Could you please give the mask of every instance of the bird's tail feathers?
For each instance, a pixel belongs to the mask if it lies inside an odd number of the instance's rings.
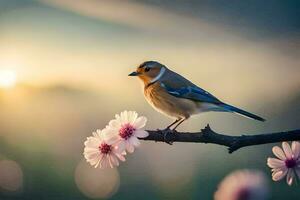
[[[243,110],[233,106],[226,104],[222,104],[222,106],[220,106],[227,110],[231,112],[233,112],[237,114],[241,115],[245,117],[249,117],[248,118],[260,121],[264,121],[266,120],[256,115]]]

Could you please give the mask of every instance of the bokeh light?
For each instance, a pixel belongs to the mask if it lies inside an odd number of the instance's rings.
[[[88,197],[93,198],[103,198],[107,199],[113,195],[118,191],[120,183],[120,178],[118,170],[115,168],[102,170],[104,169],[96,168],[96,169],[92,167],[84,160],[82,160],[78,165],[75,171],[75,181],[77,185],[77,186],[82,193]]]
[[[10,160],[1,160],[0,163],[0,188],[2,188],[4,190],[12,192],[17,191],[21,189],[23,184],[23,174],[22,170],[20,166],[17,162]]]

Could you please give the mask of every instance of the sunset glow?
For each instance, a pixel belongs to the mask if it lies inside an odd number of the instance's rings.
[[[9,70],[0,70],[0,86],[1,88],[5,88],[5,89],[14,87],[16,83],[17,77],[15,71]]]

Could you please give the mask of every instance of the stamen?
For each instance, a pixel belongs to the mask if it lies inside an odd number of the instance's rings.
[[[99,149],[102,154],[106,154],[110,153],[112,149],[111,150],[111,145],[105,144],[107,143],[102,143],[99,147]]]
[[[285,160],[285,164],[287,168],[294,168],[297,164],[295,159],[292,158],[290,159]]]
[[[126,140],[132,136],[135,130],[135,129],[132,125],[128,123],[128,124],[123,125],[120,129],[119,132],[120,137]]]

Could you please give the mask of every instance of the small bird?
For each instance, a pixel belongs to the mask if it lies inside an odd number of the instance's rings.
[[[129,74],[129,76],[136,76],[140,78],[144,85],[144,95],[148,102],[158,111],[168,116],[177,119],[165,129],[168,130],[174,125],[173,131],[182,123],[193,115],[208,111],[229,112],[235,113],[259,121],[266,121],[263,118],[238,108],[225,103],[221,101],[211,94],[203,89],[197,86],[182,76],[172,71],[162,64],[155,61],[147,61],[139,65],[139,66],[135,71]]]

